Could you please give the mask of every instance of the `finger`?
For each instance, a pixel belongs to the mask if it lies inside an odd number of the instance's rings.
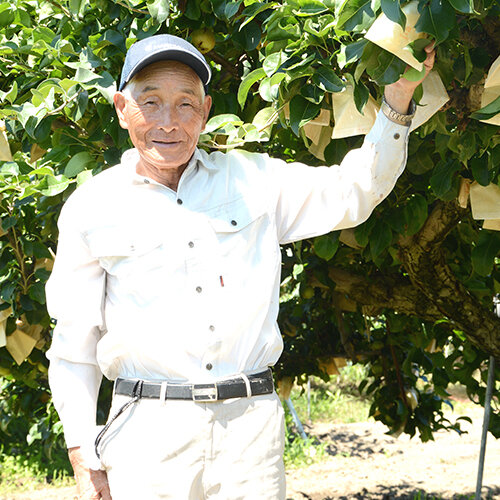
[[[112,500],[112,499],[109,487],[107,484],[101,491],[101,497],[99,497],[103,500]]]
[[[435,47],[435,41],[433,41],[433,42],[429,44],[425,47],[425,51],[428,53],[434,51]]]

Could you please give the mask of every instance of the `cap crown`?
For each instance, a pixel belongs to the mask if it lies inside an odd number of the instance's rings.
[[[211,76],[211,72],[210,68],[202,54],[191,44],[183,39],[173,35],[164,34],[162,35],[155,35],[139,41],[133,44],[128,50],[123,67],[119,88],[120,92],[128,82],[140,71],[145,67],[155,62],[166,60],[175,60],[190,66],[197,74],[205,87],[209,83]]]

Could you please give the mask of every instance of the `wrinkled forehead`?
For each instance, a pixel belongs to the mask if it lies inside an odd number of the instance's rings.
[[[183,88],[190,89],[197,94],[204,97],[205,93],[203,84],[196,72],[189,66],[183,63],[172,60],[166,60],[153,63],[140,70],[130,81],[125,87],[124,90],[139,92],[143,91],[142,87],[148,88],[150,83],[154,83],[156,87],[160,86],[168,90],[170,85],[175,84],[181,85]]]

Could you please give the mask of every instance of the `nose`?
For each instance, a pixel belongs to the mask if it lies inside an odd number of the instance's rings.
[[[160,128],[167,132],[177,129],[179,125],[178,114],[175,107],[169,106],[162,106],[159,111],[158,122],[159,129]]]

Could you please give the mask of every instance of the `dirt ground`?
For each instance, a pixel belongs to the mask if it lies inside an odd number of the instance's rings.
[[[328,444],[329,456],[325,461],[308,467],[287,472],[287,500],[343,500],[352,499],[383,500],[412,500],[418,492],[439,496],[445,500],[458,499],[474,493],[475,489],[482,420],[482,409],[469,413],[474,423],[462,425],[469,432],[461,437],[454,433],[439,432],[435,437],[435,441],[423,444],[417,439],[410,440],[406,435],[396,439],[385,435],[385,426],[372,422],[349,424],[316,424],[307,431]],[[500,500],[500,441],[488,435],[483,493],[483,499]],[[54,488],[37,491],[1,496],[0,500],[74,500],[75,488]]]
[[[416,438],[401,435],[398,439],[385,435],[386,429],[382,424],[371,422],[337,425],[317,424],[309,431],[321,440],[329,442],[329,457],[325,462],[312,465],[305,469],[294,470],[287,473],[287,500],[345,500],[349,499],[412,500],[418,492],[439,496],[446,500],[460,499],[475,493],[483,411],[479,409],[468,413],[473,421],[472,425],[465,422],[461,427],[469,433],[460,436],[455,433],[442,432],[436,433],[434,442],[422,443]],[[488,436],[482,494],[483,499],[500,499],[500,441]]]

